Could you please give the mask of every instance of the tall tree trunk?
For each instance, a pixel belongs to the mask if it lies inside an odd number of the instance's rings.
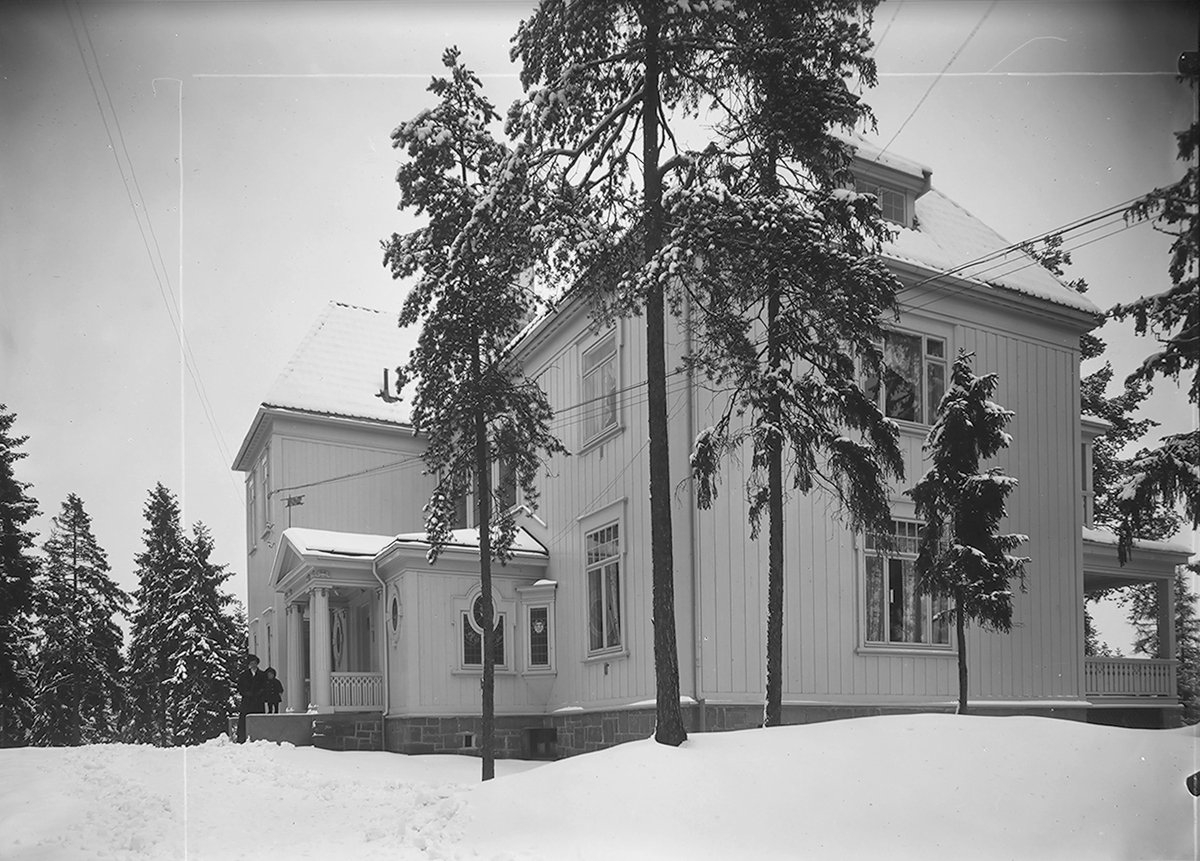
[[[478,398],[482,398],[480,346],[477,339],[473,361],[473,376],[476,387],[475,424],[475,455],[479,541],[482,620],[482,649],[483,655],[481,736],[482,780],[487,781],[495,777],[494,702],[495,658],[494,636],[495,632],[491,577],[490,531],[491,505],[491,479],[486,417]]]
[[[649,455],[654,647],[656,682],[656,741],[676,746],[686,739],[679,699],[679,672],[675,620],[672,514],[671,510],[666,379],[664,295],[660,286],[649,289],[646,301],[647,388],[649,420]],[[644,218],[644,260],[649,261],[661,246],[663,233],[662,180],[659,168],[659,99],[661,10],[657,1],[645,4],[644,17],[645,90],[642,103]]]
[[[955,587],[955,612],[956,638],[958,653],[959,694],[957,712],[959,714],[967,714],[968,672],[965,633],[965,619],[962,611],[963,603],[963,591],[961,587]]]
[[[782,725],[782,666],[784,605],[783,486],[781,415],[782,411],[780,395],[777,386],[770,396],[767,412],[767,420],[771,428],[768,443],[768,506],[769,528],[768,551],[768,586],[765,726]],[[775,323],[781,308],[777,272],[769,275],[768,316],[768,352],[770,367],[774,373],[782,373],[782,347]]]
[[[72,570],[73,576],[72,609],[73,620],[72,625],[71,662],[72,682],[72,697],[70,743],[75,746],[81,745],[81,707],[79,661],[80,639],[80,617],[78,571],[78,522],[72,524]],[[73,518],[78,516],[73,513]]]

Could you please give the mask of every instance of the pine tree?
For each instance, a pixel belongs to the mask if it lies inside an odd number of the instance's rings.
[[[897,430],[859,386],[861,371],[879,373],[882,316],[896,311],[895,294],[901,286],[876,253],[888,232],[875,196],[851,193],[850,148],[832,134],[871,120],[870,108],[844,84],[849,77],[871,85],[875,75],[868,32],[874,3],[840,0],[793,4],[764,1],[741,4],[728,20],[732,46],[724,61],[705,70],[709,89],[726,93],[727,112],[715,126],[716,140],[690,162],[684,183],[665,197],[670,231],[659,258],[672,274],[670,296],[691,310],[693,366],[730,391],[716,424],[697,437],[691,462],[701,508],[712,504],[721,457],[751,444],[751,474],[746,488],[753,537],[765,512],[768,520],[768,579],[765,724],[782,724],[785,458],[793,492],[805,494],[822,485],[840,500],[854,530],[889,531],[888,479],[904,477]]]
[[[25,745],[28,741],[33,718],[33,670],[31,658],[31,632],[29,615],[32,609],[33,583],[38,567],[36,558],[30,552],[34,543],[34,534],[24,527],[38,512],[37,501],[27,494],[32,485],[16,478],[15,463],[27,455],[19,449],[29,437],[12,435],[12,428],[17,416],[0,403],[0,747]]]
[[[92,533],[90,518],[78,496],[70,493],[52,523],[50,536],[43,545],[44,563],[36,584],[35,605],[38,635],[37,666],[37,713],[33,743],[44,745],[71,745],[117,741],[120,716],[125,708],[123,636],[116,619],[126,616],[129,598],[110,577],[107,557]]]
[[[1200,206],[1200,171],[1195,158],[1200,142],[1200,123],[1194,121],[1187,129],[1177,133],[1178,158],[1191,164],[1177,183],[1150,192],[1132,207],[1127,218],[1132,221],[1152,220],[1157,229],[1173,237],[1169,270],[1172,286],[1165,291],[1111,308],[1107,315],[1116,320],[1132,319],[1138,335],[1153,334],[1157,347],[1127,379],[1126,385],[1151,387],[1156,377],[1191,378],[1186,391],[1193,413],[1200,404]],[[1148,521],[1164,508],[1181,507],[1193,530],[1200,524],[1200,429],[1166,436],[1155,446],[1138,451],[1129,464],[1129,470],[1116,493],[1118,552],[1122,565],[1126,561],[1137,538],[1145,533]],[[1192,88],[1200,86],[1200,78],[1193,73],[1184,77]]]
[[[165,684],[174,674],[170,633],[172,595],[185,584],[189,565],[184,537],[181,531],[179,506],[174,494],[161,483],[157,483],[143,509],[147,525],[143,531],[144,550],[136,556],[138,587],[134,594],[136,606],[132,619],[128,667],[128,718],[125,722],[130,742],[169,745],[167,721],[167,689]]]
[[[184,576],[168,598],[166,620],[167,675],[163,681],[166,705],[164,718],[167,741],[172,745],[200,744],[225,732],[228,726],[228,716],[233,706],[234,669],[242,651],[233,620],[233,597],[220,589],[231,575],[225,567],[210,561],[214,546],[209,530],[200,522],[193,527],[193,537],[185,541],[186,567]]]
[[[506,562],[516,531],[515,516],[502,499],[505,489],[492,483],[492,464],[502,463],[514,474],[527,506],[535,508],[539,494],[535,483],[542,457],[566,450],[547,429],[552,412],[538,384],[523,378],[506,350],[528,319],[535,302],[527,274],[539,249],[532,229],[537,190],[530,186],[523,157],[495,140],[486,127],[500,118],[481,92],[479,79],[459,61],[459,51],[452,47],[441,58],[450,77],[434,79],[429,89],[440,101],[393,131],[393,145],[408,155],[397,174],[402,206],[428,216],[427,226],[384,242],[385,261],[396,278],[417,276],[400,314],[400,325],[422,324],[419,340],[406,365],[398,370],[397,393],[411,380],[415,385],[410,422],[426,437],[425,464],[440,480],[425,511],[431,564],[450,537],[457,503],[474,491],[479,529],[481,628],[493,634],[482,637],[482,778],[494,777],[494,704],[495,628],[491,581],[492,562]]]
[[[923,520],[915,569],[919,593],[953,599],[949,612],[955,621],[959,677],[958,714],[967,713],[968,685],[965,626],[969,619],[991,630],[1008,633],[1012,623],[1012,580],[1024,590],[1024,566],[1029,558],[1010,555],[1028,536],[998,533],[999,524],[1005,515],[1005,499],[1018,482],[995,467],[981,472],[980,462],[993,456],[1012,442],[1004,428],[1015,414],[989,400],[999,381],[996,373],[978,377],[971,372],[973,355],[961,350],[952,369],[950,386],[938,408],[937,418],[923,447],[934,464],[910,491],[918,518]]]

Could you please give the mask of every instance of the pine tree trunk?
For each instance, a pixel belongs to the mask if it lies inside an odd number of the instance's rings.
[[[665,311],[662,287],[656,286],[649,290],[646,300],[647,386],[649,421],[649,448],[653,623],[656,684],[656,742],[675,746],[686,740],[679,699],[679,672],[675,622],[673,547],[666,384],[665,331]],[[642,105],[644,216],[645,220],[644,247],[645,260],[649,261],[661,246],[663,229],[662,180],[659,170],[659,99],[661,12],[658,2],[648,2],[644,10],[645,85]]]
[[[782,667],[784,603],[783,486],[781,419],[781,400],[777,386],[772,393],[768,404],[767,419],[771,427],[768,445],[768,514],[769,520],[766,691],[765,726],[782,725]],[[775,322],[778,316],[780,302],[777,273],[769,275],[768,318],[768,350],[770,367],[775,374],[782,371],[780,338],[776,331]]]
[[[968,686],[968,675],[965,633],[965,619],[962,611],[963,603],[963,591],[961,587],[955,587],[955,618],[958,655],[959,696],[958,701],[957,714],[968,714],[967,698]]]
[[[492,601],[490,535],[491,503],[491,480],[486,418],[481,403],[475,405],[475,453],[478,501],[477,505],[479,537],[481,604],[483,613],[481,642],[483,655],[481,736],[482,780],[487,781],[495,777],[494,700],[495,658],[494,633],[494,609]],[[481,377],[480,347],[477,342],[473,359],[474,382],[479,389]],[[482,392],[477,391],[476,398],[482,397]]]

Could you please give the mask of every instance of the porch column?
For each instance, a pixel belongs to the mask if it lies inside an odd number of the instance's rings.
[[[1156,585],[1157,589],[1157,607],[1158,611],[1157,626],[1159,649],[1158,658],[1175,659],[1174,606],[1174,578],[1159,580]]]
[[[311,618],[310,622],[312,639],[310,657],[310,679],[313,703],[319,710],[331,708],[331,650],[328,588],[318,587],[311,591]]]
[[[308,704],[304,702],[303,651],[303,621],[301,604],[287,604],[286,611],[286,671],[287,675],[286,688],[288,701],[287,712],[305,712]]]

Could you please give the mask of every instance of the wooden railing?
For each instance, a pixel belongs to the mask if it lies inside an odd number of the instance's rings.
[[[1167,659],[1087,657],[1085,661],[1085,694],[1090,697],[1173,697],[1177,696],[1175,660]]]
[[[383,710],[383,677],[381,673],[350,672],[333,672],[331,676],[331,704],[335,709],[346,710]]]

